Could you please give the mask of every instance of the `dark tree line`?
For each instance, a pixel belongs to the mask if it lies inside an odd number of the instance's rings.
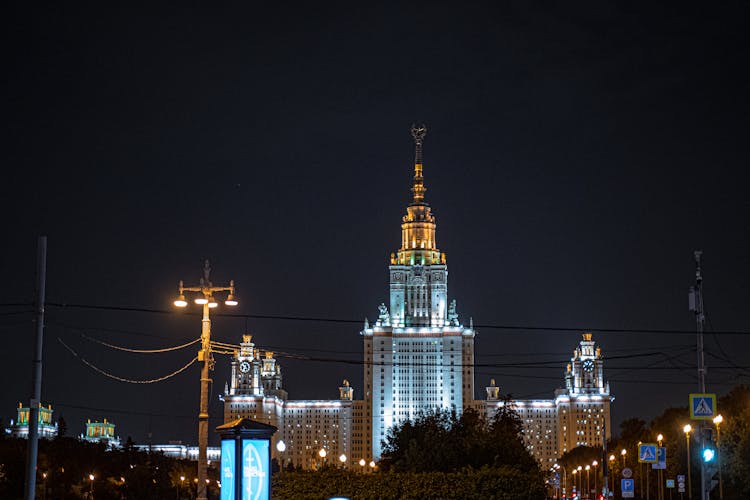
[[[102,443],[92,443],[69,437],[60,437],[50,440],[40,439],[37,467],[37,486],[36,497],[59,500],[90,498],[90,492],[95,499],[150,499],[177,498],[186,500],[195,498],[196,463],[167,457],[162,454],[142,452],[135,449],[130,438],[122,449],[110,450]],[[0,440],[0,498],[9,500],[22,499],[24,490],[27,440],[7,437]],[[213,478],[210,487],[211,498],[218,498],[218,490],[216,486],[216,471],[209,469],[209,475]],[[94,475],[93,482],[89,477],[90,473]]]
[[[570,471],[578,465],[590,464],[594,459],[601,463],[595,472],[600,482],[602,478],[602,459],[606,460],[609,467],[609,483],[617,492],[624,467],[631,469],[636,482],[636,496],[645,498],[648,489],[650,498],[655,498],[657,487],[657,472],[648,465],[637,462],[637,443],[655,443],[659,434],[663,436],[662,443],[667,452],[667,468],[663,474],[663,479],[676,479],[677,475],[687,475],[689,463],[695,496],[700,490],[701,451],[694,429],[690,435],[690,455],[688,456],[688,442],[682,427],[689,423],[696,429],[698,422],[689,420],[689,411],[686,406],[666,409],[649,423],[639,418],[631,418],[621,422],[619,437],[608,442],[608,452],[606,457],[602,457],[601,449],[581,447],[574,449],[562,456],[558,462],[567,469],[568,492],[573,482]],[[718,433],[714,424],[708,421],[707,426],[713,429],[719,445],[719,452],[716,463],[721,469],[723,496],[725,500],[750,499],[750,386],[738,386],[724,396],[719,398],[717,405],[718,411],[724,418]],[[712,493],[718,497],[718,483]],[[624,461],[621,452],[624,448],[626,452]],[[614,455],[615,460],[609,461],[609,455]],[[718,472],[713,479],[718,481]]]
[[[458,414],[454,411],[434,411],[421,414],[414,421],[408,420],[390,429],[385,440],[380,467],[386,471],[391,470],[399,472],[449,472],[468,467],[472,468],[510,466],[525,471],[538,471],[537,463],[527,450],[523,442],[521,421],[510,405],[504,405],[489,423],[476,411],[470,408]]]

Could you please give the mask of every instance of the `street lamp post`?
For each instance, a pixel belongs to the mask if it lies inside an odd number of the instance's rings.
[[[591,489],[590,491],[589,473],[591,466],[587,464],[585,467],[586,473],[586,498],[589,498]]]
[[[598,495],[597,478],[597,469],[598,463],[595,459],[592,463],[592,465],[594,468],[594,484],[595,498],[597,493]]]
[[[93,496],[93,482],[95,477],[93,474],[89,474],[90,485],[89,498],[91,499],[95,498]]]
[[[578,474],[578,492],[580,493],[583,488],[583,467],[579,465],[580,466],[577,466],[576,470]]]
[[[180,475],[180,482],[178,492],[178,500],[181,493],[181,490],[184,483],[185,477],[183,474],[181,477]]]
[[[284,462],[283,455],[286,449],[286,445],[283,440],[279,440],[276,445],[276,448],[279,453],[279,459],[280,475],[283,475],[283,466]]]
[[[578,472],[576,468],[574,468],[572,472],[572,489],[579,493],[577,486],[577,476]]]
[[[321,470],[325,463],[327,453],[325,449],[326,448],[321,448],[318,453],[322,461],[321,462]]]
[[[43,500],[46,500],[47,486],[47,473],[45,472],[42,473],[43,479]]]
[[[339,457],[339,462],[340,460],[342,469],[344,469],[346,465],[347,458],[345,454],[341,454]]]
[[[626,466],[626,460],[627,450],[623,448],[621,451],[621,452],[623,467],[624,469]]]
[[[198,443],[199,449],[198,462],[197,500],[207,500],[207,458],[209,406],[208,397],[208,391],[210,382],[209,371],[213,369],[214,362],[210,344],[211,326],[209,310],[218,306],[214,296],[215,292],[229,292],[225,304],[229,306],[236,306],[238,302],[235,297],[234,281],[230,281],[229,286],[213,286],[210,280],[210,269],[209,261],[205,259],[202,278],[199,286],[185,287],[183,281],[179,281],[179,295],[173,304],[178,307],[187,307],[185,292],[197,293],[198,297],[193,302],[203,307],[203,311],[201,337],[202,345],[198,353],[198,361],[203,362],[200,381],[200,405],[198,418],[199,422],[198,433]]]
[[[659,484],[657,490],[658,496],[660,500],[664,500],[663,481],[663,471],[660,467],[657,474]],[[664,437],[661,433],[657,435],[658,448],[661,448]]]
[[[721,467],[722,469],[721,448],[720,425],[723,421],[723,417],[719,414],[713,419],[713,423],[716,425],[717,433],[717,440],[716,444],[717,452],[718,472],[719,478],[719,496],[720,500],[723,500],[723,493],[722,474]]]
[[[692,500],[692,493],[691,470],[690,442],[690,433],[692,430],[691,424],[686,424],[683,428],[686,438],[686,446],[687,451],[686,456],[687,466],[688,488],[688,496],[689,500]]]

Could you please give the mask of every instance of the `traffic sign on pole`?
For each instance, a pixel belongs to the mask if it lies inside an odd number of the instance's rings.
[[[634,484],[634,479],[621,479],[621,494],[623,498],[634,498],[635,485]]]
[[[716,415],[716,394],[708,393],[691,393],[689,396],[690,418],[694,420],[712,420]]]
[[[638,461],[641,463],[656,463],[658,460],[658,447],[656,443],[643,443],[638,446]]]

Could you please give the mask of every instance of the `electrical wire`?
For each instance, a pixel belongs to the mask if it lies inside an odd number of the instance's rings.
[[[97,372],[109,378],[122,382],[134,384],[149,384],[163,381],[175,376],[184,371],[197,361],[197,357],[193,358],[188,364],[169,374],[155,379],[143,380],[138,380],[128,379],[111,374],[99,368],[81,356],[69,346],[58,336],[58,341],[79,360]]]
[[[185,348],[198,342],[202,339],[199,337],[188,343],[177,346],[167,348],[146,350],[148,349],[133,349],[114,345],[83,334],[80,335],[82,337],[88,340],[111,348],[117,350],[134,353],[139,353],[143,354],[146,353],[150,354],[155,353],[160,353],[173,351]]]
[[[671,334],[694,335],[696,331],[690,330],[657,329],[607,328],[542,326],[505,325],[489,324],[475,324],[473,329],[488,329],[513,330],[526,333],[547,332],[592,332],[603,333],[662,334]],[[363,320],[332,318],[274,315],[213,313],[214,317],[295,321],[354,324],[361,324]],[[158,314],[175,314],[173,310],[144,308],[125,306],[115,306],[84,304],[74,304],[55,302],[46,302],[47,307],[116,311],[123,312],[136,312]],[[750,335],[750,331],[730,330],[728,331],[714,331],[715,335]],[[183,312],[179,314],[197,316],[201,313]]]

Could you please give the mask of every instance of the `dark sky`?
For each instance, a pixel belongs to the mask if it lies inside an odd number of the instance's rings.
[[[205,256],[211,259],[215,284],[235,279],[241,303],[236,314],[355,320],[351,323],[215,317],[213,338],[234,344],[249,330],[261,347],[326,361],[281,360],[287,389],[293,399],[334,398],[343,377],[352,380],[356,397],[362,397],[362,366],[339,360],[361,360],[361,320],[377,316],[377,305],[388,300],[388,255],[400,245],[400,220],[410,199],[413,151],[409,125],[422,120],[430,128],[424,145],[427,198],[438,219],[438,246],[448,254],[450,298],[456,298],[462,321],[478,324],[477,363],[476,383],[479,397],[491,376],[516,397],[549,397],[562,382],[565,363],[581,336],[575,331],[492,328],[502,326],[592,329],[609,359],[604,366],[615,397],[614,422],[634,415],[649,419],[670,405],[682,405],[696,388],[695,321],[687,309],[687,288],[693,283],[693,249],[703,249],[706,305],[712,331],[750,331],[750,203],[748,199],[748,4],[740,0],[704,5],[601,2],[549,2],[533,8],[526,2],[368,7],[356,3],[195,8],[25,7],[5,14],[3,178],[4,225],[0,329],[6,348],[6,382],[0,392],[0,416],[7,422],[30,393],[34,328],[30,308],[6,305],[33,301],[37,236],[49,237],[47,300],[54,303],[170,310],[178,280],[197,282]],[[43,400],[52,404],[78,434],[86,418],[114,420],[122,438],[197,441],[198,366],[161,384],[133,385],[109,380],[83,364],[60,344],[58,337],[92,363],[122,378],[143,379],[162,376],[184,365],[196,351],[142,355],[113,351],[81,335],[132,348],[158,348],[180,344],[200,335],[198,316],[49,306],[45,334]],[[749,335],[707,334],[708,388],[721,393],[749,379]],[[218,395],[229,376],[227,358],[218,359],[212,398],[212,425],[221,423]],[[530,361],[547,366],[506,366]]]

